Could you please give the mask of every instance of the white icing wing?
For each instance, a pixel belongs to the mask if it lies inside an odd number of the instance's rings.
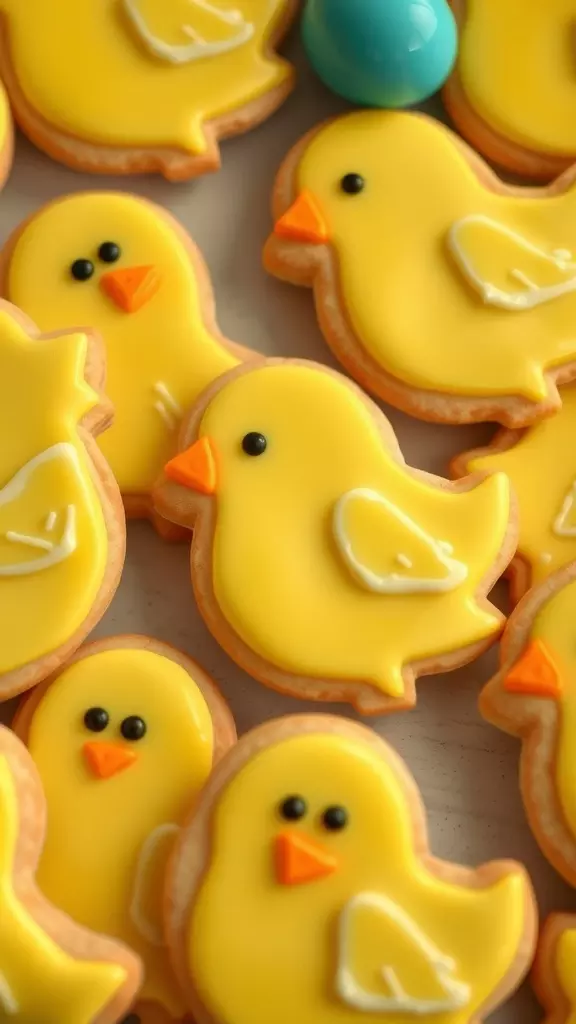
[[[154,946],[161,947],[166,944],[161,924],[161,912],[158,913],[158,920],[154,920],[154,916],[150,909],[151,899],[156,893],[156,883],[163,874],[166,861],[166,854],[180,830],[178,825],[170,822],[157,827],[147,838],[141,847],[135,871],[133,888],[129,911],[132,922],[144,939]]]
[[[68,558],[77,548],[76,523],[76,508],[72,503],[59,509],[45,509],[36,531],[21,525],[24,509],[41,473],[50,463],[64,460],[70,463],[75,473],[80,473],[78,456],[73,444],[61,442],[39,454],[22,467],[0,491],[0,517],[2,524],[0,531],[1,548],[0,561],[0,578],[30,574],[50,568]],[[18,553],[18,557],[10,558],[7,553]],[[29,557],[21,558],[21,552],[27,552]],[[10,528],[4,528],[10,522]]]
[[[553,524],[553,532],[558,536],[562,538],[571,538],[576,537],[576,481],[571,487],[563,502],[562,506]]]
[[[446,541],[432,537],[413,519],[379,492],[359,487],[346,493],[336,503],[333,513],[333,534],[341,558],[355,579],[367,589],[377,594],[396,595],[449,592],[464,582],[468,574],[468,566],[454,557],[451,545]]]
[[[463,276],[480,296],[484,303],[509,311],[525,311],[558,299],[576,290],[576,264],[571,251],[561,247],[553,247],[548,251],[497,221],[484,215],[471,215],[458,220],[451,228],[448,235],[448,247]]]
[[[342,1002],[362,1012],[422,1015],[451,1012],[465,1007],[470,1001],[470,987],[457,978],[455,961],[438,948],[399,904],[387,896],[373,892],[363,892],[352,898],[342,910],[339,923],[336,992]],[[372,918],[372,923],[380,921],[382,929],[382,942],[378,944],[390,957],[389,961],[374,965],[377,969],[369,975],[381,980],[381,991],[363,984],[357,976],[354,967],[354,940],[362,915],[368,913]],[[409,960],[412,972],[418,981],[419,991],[409,992],[401,982],[398,969],[394,962],[394,947],[401,944]],[[429,995],[424,995],[423,975],[429,979],[431,991]]]
[[[180,3],[177,8],[184,8],[179,24],[170,26],[172,35],[175,28],[175,36],[187,40],[186,42],[170,42],[151,28],[148,19],[142,9],[142,0],[122,0],[125,12],[143,44],[153,56],[173,65],[181,65],[224,54],[246,44],[254,35],[254,25],[246,20],[241,10],[218,6],[218,0],[185,0],[184,4]],[[164,0],[165,5],[174,4],[174,0]],[[197,25],[199,15],[202,21],[202,28]],[[211,21],[215,32],[209,30]],[[217,38],[210,38],[214,33]]]

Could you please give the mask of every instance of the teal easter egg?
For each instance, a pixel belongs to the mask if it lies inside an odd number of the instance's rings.
[[[457,31],[454,17],[446,0],[307,0],[302,25],[304,44],[311,63],[319,76],[329,88],[357,105],[377,107],[403,107],[421,102],[439,89],[450,73],[455,61],[457,50]]]

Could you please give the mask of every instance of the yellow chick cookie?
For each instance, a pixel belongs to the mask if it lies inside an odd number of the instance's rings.
[[[489,159],[518,174],[548,182],[576,161],[576,130],[573,119],[576,106],[574,11],[572,0],[553,0],[547,3],[530,0],[453,0],[452,5],[460,28],[460,52],[456,68],[444,89],[444,99],[449,112],[462,134]]]
[[[102,397],[103,353],[96,337],[83,331],[43,335],[15,307],[0,301],[0,508],[0,617],[3,641],[0,645],[0,697],[5,698],[33,686],[72,653],[103,614],[118,584],[124,558],[125,536],[124,518],[116,484],[92,437],[107,424],[111,410]]]
[[[0,725],[0,1021],[15,1024],[113,1024],[128,1011],[140,981],[140,966],[136,956],[114,941],[89,932],[75,924],[40,895],[34,879],[45,833],[45,803],[37,772],[27,751],[13,733]]]
[[[568,914],[552,914],[545,923],[540,939],[533,973],[534,983],[538,997],[548,1012],[544,1024],[576,1024],[576,916]]]
[[[12,165],[14,145],[13,128],[12,119],[8,97],[3,85],[0,82],[0,189],[3,185],[9,174]]]
[[[87,646],[63,673],[37,689],[22,706],[14,725],[28,746],[42,779],[48,808],[48,831],[37,879],[44,893],[78,922],[121,939],[143,959],[144,975],[138,1010],[142,1023],[182,1020],[184,1012],[180,991],[170,968],[162,928],[164,869],[184,814],[189,810],[215,763],[236,737],[231,715],[213,683],[192,661],[167,646],[144,637],[120,637]]]
[[[277,720],[249,733],[220,765],[201,796],[196,815],[182,830],[169,876],[168,933],[173,960],[197,1024],[291,1024],[356,1024],[368,1018],[376,1024],[401,1024],[411,1019],[456,1024],[479,1021],[516,989],[529,965],[535,939],[535,906],[525,869],[511,861],[487,864],[475,870],[436,861],[428,851],[424,810],[413,779],[392,749],[368,730],[340,719],[315,715]]]
[[[49,204],[17,230],[4,252],[2,292],[47,331],[62,323],[93,325],[104,338],[107,355],[107,392],[115,407],[114,423],[99,442],[118,483],[129,515],[144,516],[151,514],[149,493],[165,462],[174,454],[181,415],[213,379],[249,354],[223,338],[214,321],[214,303],[208,274],[199,251],[177,222],[157,206],[131,195],[108,193],[78,193]],[[167,524],[156,521],[161,533]]]
[[[573,378],[576,372],[576,233],[571,212],[576,206],[574,173],[543,192],[506,186],[448,128],[418,113],[366,111],[337,118],[306,136],[288,156],[279,173],[274,196],[275,230],[265,249],[265,264],[272,273],[295,284],[313,286],[321,328],[338,359],[363,386],[408,412],[425,419],[459,423],[493,419],[513,428],[529,424],[560,404],[557,385]]]
[[[232,657],[258,679],[282,691],[307,698],[351,701],[364,713],[377,713],[415,703],[414,677],[458,666],[485,648],[500,630],[501,617],[484,597],[514,551],[515,538],[509,483],[503,474],[456,485],[406,467],[389,424],[377,408],[348,380],[316,364],[287,360],[272,360],[235,369],[215,383],[193,408],[181,431],[182,453],[170,462],[154,494],[159,512],[183,526],[196,526],[192,550],[192,579],[198,602],[209,628]]]
[[[576,463],[570,459],[572,440],[576,432],[576,388],[570,387],[562,390],[562,407],[556,414],[523,431],[500,430],[488,447],[461,454],[452,463],[453,475],[460,477],[472,472],[506,472],[519,503],[519,550],[511,566],[513,599],[516,603],[531,586],[537,585],[558,569],[576,559]]]
[[[522,740],[521,775],[522,795],[531,827],[546,856],[571,885],[576,886],[576,794],[573,781],[576,770],[576,656],[573,627],[576,610],[576,563],[572,563],[529,592],[515,609],[507,624],[502,643],[500,672],[485,686],[480,699],[481,711],[488,720]]]
[[[55,158],[78,169],[108,173],[136,173],[159,171],[170,180],[181,180],[216,169],[220,165],[219,140],[248,130],[272,114],[293,88],[294,69],[274,51],[296,15],[299,0],[85,0],[80,6],[72,0],[51,0],[48,18],[45,0],[0,0],[0,14],[6,26],[0,51],[0,68],[19,123],[34,142]]]

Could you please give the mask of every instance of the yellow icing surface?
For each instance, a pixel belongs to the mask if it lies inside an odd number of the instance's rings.
[[[0,755],[0,827],[2,836],[0,850],[0,1021],[21,1024],[92,1024],[125,981],[125,970],[118,965],[77,960],[62,950],[42,929],[15,894],[13,884],[14,857],[20,826],[20,810],[8,760]]]
[[[99,496],[92,478],[94,472],[77,431],[78,420],[99,401],[84,379],[87,337],[79,333],[42,340],[31,339],[6,312],[0,314],[0,434],[2,441],[0,456],[0,620],[2,624],[2,643],[0,647],[0,673],[11,671],[45,656],[71,638],[87,617],[102,584],[108,557],[107,531]],[[67,544],[67,529],[74,542]]]
[[[561,988],[569,1003],[570,1013],[565,1019],[565,1024],[575,1024],[576,1020],[576,930],[567,928],[559,938],[556,950],[556,972]]]
[[[366,403],[342,380],[314,367],[286,363],[256,369],[235,379],[214,397],[201,421],[199,433],[211,439],[218,465],[217,510],[213,555],[213,588],[222,614],[249,647],[276,667],[305,676],[370,682],[390,695],[403,695],[402,667],[482,640],[499,629],[499,615],[479,606],[474,596],[497,559],[507,531],[510,505],[509,485],[504,475],[490,477],[472,490],[458,495],[415,477],[392,457]],[[354,501],[344,509],[343,530],[366,573],[387,578],[395,574],[391,589],[414,588],[410,593],[376,593],[360,578],[336,541],[334,523],[336,508],[343,495],[356,489],[368,489],[387,502],[358,508]],[[417,580],[448,576],[441,557],[431,555],[431,545],[442,545],[462,567],[466,579],[444,592],[422,591]],[[256,459],[243,453],[242,438],[251,431],[261,432],[269,441],[266,452]]]
[[[48,833],[37,879],[45,894],[80,923],[123,940],[142,958],[146,974],[140,998],[158,1001],[175,1017],[184,1011],[161,936],[159,880],[172,845],[161,836],[149,859],[142,855],[143,845],[159,826],[179,824],[211,770],[213,747],[213,726],[203,695],[184,668],[164,656],[141,649],[117,649],[96,653],[72,665],[48,688],[32,718],[27,744],[42,778],[48,809]],[[85,742],[117,743],[137,754],[135,763],[108,778],[98,778],[89,770],[82,750]],[[119,731],[123,719],[134,714],[143,718],[148,729],[142,740],[127,742]],[[109,714],[109,724],[103,732],[89,732],[84,723],[84,712],[93,707],[103,708]],[[154,942],[144,936],[140,927],[140,916],[158,933]],[[138,908],[136,920],[130,909],[135,898]],[[142,869],[140,884],[136,881],[138,863]]]
[[[576,251],[576,189],[555,198],[510,197],[484,188],[453,135],[435,122],[407,113],[372,111],[343,116],[319,131],[304,152],[297,170],[297,189],[310,194],[324,220],[336,258],[344,311],[359,344],[388,374],[414,387],[470,396],[520,395],[538,402],[548,394],[543,372],[576,359],[576,264],[572,258]],[[358,195],[347,195],[340,187],[341,178],[352,171],[361,175],[367,184]]]
[[[520,527],[519,553],[531,566],[531,585],[537,584],[562,566],[576,559],[576,460],[571,459],[573,439],[576,434],[576,388],[568,387],[562,391],[562,408],[556,415],[542,421],[524,432],[514,446],[503,452],[486,455],[469,461],[467,467],[470,471],[502,471],[508,475],[520,507],[519,523]]]
[[[283,84],[292,71],[282,59],[266,55],[270,37],[286,13],[287,0],[212,0],[211,7],[222,13],[240,9],[243,21],[253,27],[250,40],[230,50],[177,65],[150,52],[143,34],[129,18],[124,0],[87,0],[79,5],[73,0],[53,0],[47,20],[45,0],[0,0],[0,8],[7,18],[11,63],[20,88],[30,106],[54,128],[90,142],[122,147],[177,147],[194,155],[207,149],[205,123],[240,109]],[[195,0],[131,0],[146,29],[163,45],[191,44],[192,38],[186,28],[209,44],[235,34],[221,18],[202,9],[208,5]]]
[[[551,0],[545,4],[540,0],[466,0],[466,17],[461,37],[458,73],[468,100],[474,110],[495,130],[514,142],[542,152],[561,155],[573,153],[576,149],[576,125],[573,120],[576,103],[576,45],[574,33],[574,0]]]
[[[147,495],[166,461],[174,454],[181,415],[210,381],[237,362],[204,324],[202,287],[197,279],[189,250],[169,219],[151,204],[128,195],[108,193],[81,193],[59,200],[36,215],[18,240],[10,262],[7,287],[9,298],[47,331],[64,324],[89,324],[100,332],[107,346],[107,394],[114,405],[114,423],[98,440],[124,495]],[[151,299],[135,312],[124,312],[100,287],[103,275],[135,266],[153,266],[159,275],[161,284]],[[93,261],[96,273],[86,281],[76,281],[69,270],[73,261],[83,258]],[[121,249],[120,259],[111,265],[98,259],[98,250],[103,242],[114,241]]]
[[[342,736],[326,734],[294,737],[276,743],[254,756],[225,787],[213,811],[210,859],[192,907],[187,930],[188,964],[198,994],[209,1015],[220,1024],[267,1024],[272,1019],[310,1024],[357,1024],[363,1016],[380,1024],[399,1024],[415,1017],[405,1009],[364,1013],[338,996],[338,966],[347,969],[359,985],[378,997],[392,995],[382,969],[388,967],[409,999],[443,998],[442,975],[413,937],[416,929],[450,961],[446,971],[452,985],[460,987],[465,1004],[452,1012],[420,1013],[416,1019],[432,1019],[440,1024],[470,1021],[500,983],[515,960],[525,927],[526,885],[516,869],[487,886],[470,889],[432,875],[418,858],[408,799],[391,766],[367,746]],[[282,885],[275,878],[274,844],[281,832],[291,832],[313,842],[338,860],[335,872],[327,877],[300,885]],[[285,822],[278,812],[284,799],[297,794],[305,800],[308,814],[298,822]],[[323,811],[336,805],[348,810],[348,825],[343,831],[329,832],[322,824]],[[343,910],[364,894],[370,894],[373,903],[350,913],[347,949],[342,950],[340,930]],[[387,911],[376,912],[374,896]]]

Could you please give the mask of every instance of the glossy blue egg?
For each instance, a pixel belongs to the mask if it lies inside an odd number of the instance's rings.
[[[377,107],[403,107],[421,102],[439,89],[450,73],[457,54],[457,31],[454,17],[446,0],[307,0],[303,16],[302,31],[307,54],[318,75],[329,88],[357,105]]]

